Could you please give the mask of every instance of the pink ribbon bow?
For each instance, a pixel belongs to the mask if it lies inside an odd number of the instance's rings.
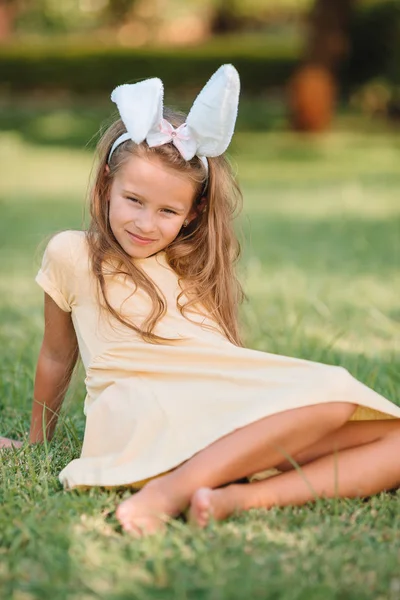
[[[191,134],[186,122],[176,129],[166,120],[162,119],[156,131],[150,131],[145,139],[150,147],[162,146],[161,145],[172,142],[185,160],[190,160],[195,156],[197,148],[197,142]]]

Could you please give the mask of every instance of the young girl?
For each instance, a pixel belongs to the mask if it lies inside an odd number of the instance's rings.
[[[32,444],[51,437],[71,374],[79,353],[86,370],[86,426],[81,457],[70,462],[59,475],[65,488],[93,486],[126,486],[139,491],[118,506],[116,514],[123,528],[138,535],[156,531],[168,517],[177,516],[189,506],[192,521],[204,527],[210,518],[223,519],[238,510],[305,503],[316,498],[367,496],[400,485],[400,464],[394,459],[400,451],[400,409],[338,367],[242,348],[236,314],[243,293],[233,271],[239,248],[231,224],[240,192],[223,154],[231,138],[236,117],[239,88],[238,76],[232,65],[221,66],[198,97],[187,118],[162,109],[162,83],[156,79],[117,88],[112,95],[122,116],[104,134],[98,145],[99,162],[91,195],[91,222],[88,231],[66,231],[55,236],[48,245],[36,280],[45,292],[45,332],[37,366],[30,436]]]

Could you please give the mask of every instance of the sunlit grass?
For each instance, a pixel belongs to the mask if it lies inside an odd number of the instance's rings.
[[[312,507],[252,512],[201,532],[194,532],[178,521],[165,536],[137,542],[119,532],[113,512],[119,499],[116,492],[96,491],[64,493],[56,476],[67,462],[79,454],[84,427],[82,374],[80,370],[69,396],[56,436],[49,448],[24,446],[21,451],[2,453],[0,464],[0,597],[13,600],[80,599],[240,599],[249,598],[294,600],[399,598],[400,582],[398,571],[400,514],[398,495],[384,494],[367,502],[321,502]],[[257,349],[346,366],[357,377],[400,405],[399,379],[400,289],[400,206],[398,201],[400,146],[396,135],[359,130],[352,132],[343,128],[324,137],[306,140],[283,132],[237,134],[231,153],[244,189],[244,211],[241,221],[245,246],[240,268],[248,299],[241,310],[246,344]],[[1,434],[23,438],[28,428],[36,356],[40,345],[42,325],[42,292],[34,282],[44,242],[53,231],[81,227],[92,156],[85,142],[94,133],[86,123],[62,119],[38,122],[49,129],[47,142],[35,140],[32,131],[9,129],[0,139],[1,182],[0,197],[0,393]],[[61,137],[66,128],[78,132],[75,142],[50,145],[51,132]]]

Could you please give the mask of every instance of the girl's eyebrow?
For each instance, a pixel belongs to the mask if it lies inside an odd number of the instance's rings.
[[[145,199],[144,197],[137,193],[132,191],[123,189],[122,192],[123,193],[131,195],[143,200]]]

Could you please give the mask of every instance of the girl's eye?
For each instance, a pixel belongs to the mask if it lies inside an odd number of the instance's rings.
[[[127,197],[127,200],[134,203],[141,204],[141,202],[139,199],[132,197]],[[170,209],[162,209],[165,213],[173,215],[177,215],[178,214],[174,211]]]

